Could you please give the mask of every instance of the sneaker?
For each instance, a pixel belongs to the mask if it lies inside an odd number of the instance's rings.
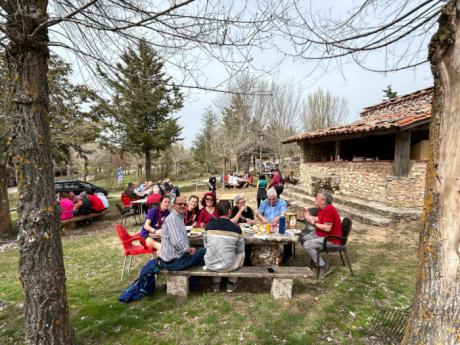
[[[330,273],[331,273],[332,270],[330,266],[326,263],[323,267],[320,267],[320,272],[319,277],[323,277]]]
[[[227,282],[227,292],[230,293],[236,290],[237,286],[237,283]]]
[[[220,290],[220,283],[213,283],[212,286],[212,291],[215,292],[219,292]]]

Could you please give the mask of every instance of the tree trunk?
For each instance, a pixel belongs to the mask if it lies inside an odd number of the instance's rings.
[[[8,12],[7,21],[9,43],[6,53],[11,83],[10,102],[12,107],[11,116],[14,131],[13,154],[18,173],[19,201],[18,205],[19,221],[19,272],[24,294],[25,335],[27,344],[75,344],[75,339],[70,326],[69,313],[66,294],[66,282],[59,222],[59,213],[54,194],[54,174],[51,151],[48,117],[48,104],[49,94],[47,76],[49,52],[47,46],[49,39],[46,25],[40,25],[47,20],[47,1],[31,0],[26,2],[8,1],[4,8]],[[29,37],[40,24],[33,38]]]
[[[88,159],[86,155],[83,156],[84,162],[84,170],[83,168],[84,172],[82,173],[84,173],[83,180],[86,181],[87,181],[88,169]]]
[[[4,235],[12,232],[12,225],[10,212],[9,208],[8,189],[7,191],[8,179],[8,175],[7,171],[6,158],[5,159],[6,154],[0,154],[0,235]]]
[[[439,30],[431,41],[429,54],[435,83],[432,105],[432,116],[430,130],[430,146],[427,167],[423,221],[424,225],[421,233],[418,254],[417,281],[411,317],[402,344],[440,344],[447,345],[460,343],[460,259],[459,255],[460,233],[460,218],[458,212],[460,208],[460,185],[459,181],[460,171],[460,145],[459,141],[460,125],[460,45],[459,14],[456,1],[451,1],[444,9],[440,19]]]
[[[150,150],[147,150],[144,152],[145,156],[145,179],[148,181],[152,180],[151,179],[151,154]]]

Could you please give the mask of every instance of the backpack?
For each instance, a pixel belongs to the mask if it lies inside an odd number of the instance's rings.
[[[153,295],[155,291],[155,274],[160,271],[157,260],[151,259],[145,264],[141,270],[138,278],[119,296],[118,300],[123,303],[128,303],[134,301],[140,300],[143,296]]]

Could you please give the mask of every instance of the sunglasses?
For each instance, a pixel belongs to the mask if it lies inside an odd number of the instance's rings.
[[[186,203],[173,203],[179,206],[185,206],[188,204]]]

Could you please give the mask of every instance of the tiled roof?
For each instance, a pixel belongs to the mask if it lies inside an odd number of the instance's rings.
[[[431,116],[431,101],[433,88],[428,88],[404,95],[369,107],[364,108],[360,115],[361,119],[349,124],[296,135],[287,138],[281,143],[290,143],[310,139],[324,137],[331,137],[346,135],[354,136],[354,134],[362,136],[363,133],[368,133],[379,132],[397,129],[402,130],[409,127],[413,127],[428,122]]]

